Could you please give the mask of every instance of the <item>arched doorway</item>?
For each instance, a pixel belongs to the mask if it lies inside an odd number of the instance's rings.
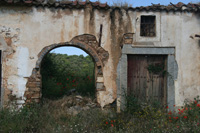
[[[64,97],[77,95],[85,97],[90,98],[93,100],[96,98],[95,79],[95,66],[94,59],[89,55],[79,48],[68,46],[61,46],[63,47],[56,48],[50,51],[43,59],[40,70],[40,73],[42,77],[42,98],[46,99],[57,100]]]
[[[93,59],[95,63],[95,79],[96,89],[97,91],[101,91],[105,90],[105,88],[103,78],[103,69],[104,65],[107,60],[109,55],[107,51],[106,51],[101,47],[100,46],[95,36],[87,34],[83,34],[85,35],[80,35],[75,37],[69,42],[54,44],[51,45],[43,48],[39,54],[38,57],[38,61],[37,59],[36,65],[32,72],[32,75],[29,77],[26,85],[27,89],[24,95],[24,96],[26,99],[26,103],[33,102],[39,102],[41,97],[42,97],[41,90],[42,85],[41,80],[40,67],[41,69],[41,63],[44,57],[53,49],[64,46],[71,46],[79,48],[83,50],[90,55]]]

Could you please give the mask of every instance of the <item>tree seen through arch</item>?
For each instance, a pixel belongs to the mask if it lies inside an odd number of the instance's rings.
[[[54,99],[56,99],[70,94],[71,91],[75,91],[75,89],[78,94],[85,96],[89,96],[94,98],[95,94],[95,81],[94,70],[95,66],[92,57],[89,55],[83,54],[86,56],[80,55],[70,55],[61,53],[49,52],[44,58],[41,65],[42,85],[42,94],[43,98]],[[77,48],[74,48],[75,52]],[[71,47],[67,47],[65,48],[69,48]],[[60,47],[63,48],[65,47]]]

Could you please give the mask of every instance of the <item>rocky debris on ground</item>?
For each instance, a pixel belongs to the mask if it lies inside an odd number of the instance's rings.
[[[62,98],[58,100],[54,101],[53,100],[53,105],[51,105],[57,108],[62,108],[66,111],[68,115],[76,115],[82,111],[86,111],[94,108],[99,108],[99,106],[96,101],[96,99],[92,100],[92,99],[88,97],[84,97],[79,95],[72,95],[68,96],[65,96]]]
[[[77,91],[76,89],[72,89],[68,91],[67,94],[68,96],[71,95],[75,94]]]
[[[105,106],[104,105],[104,109],[112,109],[116,108],[117,104],[116,106],[116,101],[117,100],[113,101],[114,102],[109,104]]]

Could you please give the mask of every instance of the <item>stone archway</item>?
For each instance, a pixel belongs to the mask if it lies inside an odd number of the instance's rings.
[[[106,51],[101,47],[99,45],[98,41],[97,41],[95,36],[88,34],[85,34],[74,37],[70,42],[69,42],[54,44],[51,45],[43,48],[40,53],[39,52],[37,63],[36,61],[36,66],[37,67],[33,68],[32,74],[28,79],[26,86],[26,90],[24,96],[26,99],[26,103],[33,102],[39,102],[42,95],[41,92],[42,85],[41,81],[40,66],[43,59],[45,55],[49,53],[52,49],[59,47],[66,46],[72,46],[77,47],[83,50],[89,54],[93,59],[96,65],[96,70],[95,74],[96,80],[96,87],[97,91],[101,91],[105,90],[105,88],[103,78],[103,68],[107,60],[109,55],[107,51]]]

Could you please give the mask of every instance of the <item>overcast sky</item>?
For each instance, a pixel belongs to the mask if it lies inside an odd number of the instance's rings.
[[[150,3],[156,4],[160,3],[162,5],[166,5],[170,4],[170,2],[174,4],[177,4],[179,2],[185,3],[186,4],[191,2],[195,3],[196,2],[200,2],[200,0],[124,0],[122,1],[130,3],[133,7],[142,6],[147,6],[152,4]],[[81,54],[85,56],[88,54],[86,53],[82,50],[78,48],[72,47],[61,47],[56,49],[55,49],[50,52],[65,54],[72,55],[81,55]],[[102,3],[107,2],[108,4],[112,4],[113,1],[115,1],[119,2],[123,0],[101,0]],[[90,0],[93,1],[93,2],[98,0]]]

